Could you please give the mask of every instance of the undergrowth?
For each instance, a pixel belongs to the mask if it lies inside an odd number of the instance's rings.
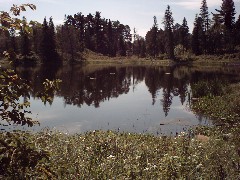
[[[12,179],[13,177],[16,179],[76,179],[187,179],[220,179],[222,178],[235,179],[239,178],[239,165],[240,161],[238,147],[234,140],[235,136],[226,139],[225,136],[212,133],[208,142],[202,142],[197,140],[188,134],[183,133],[176,137],[159,137],[148,135],[97,131],[80,134],[69,135],[58,132],[54,132],[47,130],[38,133],[16,132],[12,134],[18,138],[10,142],[8,138],[9,133],[1,133],[1,173],[2,177]],[[24,153],[10,149],[15,143],[19,143],[25,148]],[[200,128],[196,130],[196,133],[203,131],[207,133],[207,129]],[[23,164],[24,157],[28,160]],[[18,172],[22,175],[17,177]],[[23,143],[28,142],[28,144]]]

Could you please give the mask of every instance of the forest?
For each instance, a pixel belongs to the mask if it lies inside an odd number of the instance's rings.
[[[179,56],[188,54],[199,55],[216,55],[233,53],[239,50],[240,40],[240,15],[236,20],[235,16],[236,14],[234,1],[223,1],[222,5],[214,12],[208,12],[207,0],[203,0],[198,14],[196,14],[193,30],[190,32],[185,16],[181,24],[174,22],[173,15],[169,5],[168,5],[162,22],[164,29],[159,28],[156,16],[153,17],[153,25],[147,33],[145,37],[138,36],[135,27],[132,32],[129,25],[125,25],[120,22],[101,17],[101,12],[98,11],[94,14],[85,15],[80,12],[73,15],[65,15],[64,24],[55,26],[52,17],[44,19],[42,23],[34,21],[28,22],[24,16],[21,21],[22,26],[19,31],[11,27],[8,31],[1,31],[0,40],[0,51],[8,51],[11,59],[16,63],[29,62],[33,63],[40,59],[43,62],[62,62],[62,60],[67,60],[71,62],[84,59],[83,53],[87,50],[107,56],[111,57],[122,56],[136,56],[142,58],[150,57],[162,59],[163,56],[177,61]],[[2,20],[1,24],[6,25],[10,22]]]

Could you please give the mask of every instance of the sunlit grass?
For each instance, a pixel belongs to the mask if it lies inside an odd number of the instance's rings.
[[[34,178],[73,179],[183,179],[187,178],[194,179],[207,179],[212,178],[217,179],[225,176],[231,179],[235,179],[238,177],[239,159],[237,148],[231,138],[225,140],[222,135],[216,135],[212,134],[209,141],[203,142],[197,140],[191,136],[183,133],[177,137],[158,137],[150,135],[123,133],[97,131],[84,134],[69,135],[58,132],[44,131],[37,133],[29,133],[18,132],[18,136],[24,140],[24,142],[28,142],[28,146],[36,150],[49,155],[47,159],[40,160],[34,169],[30,168],[25,169],[25,174],[21,177],[28,178]],[[11,171],[11,163],[6,175],[11,176],[15,173]],[[1,133],[1,141],[5,140],[6,136]],[[12,153],[13,160],[15,160],[16,154]],[[16,173],[16,162],[14,168]],[[20,155],[24,156],[24,152]]]

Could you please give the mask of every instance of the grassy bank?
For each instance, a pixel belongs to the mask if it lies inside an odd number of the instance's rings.
[[[222,135],[211,135],[208,141],[200,141],[185,134],[182,134],[175,138],[167,137],[156,137],[149,135],[134,134],[96,131],[87,133],[82,135],[68,135],[55,132],[46,131],[38,133],[24,133],[20,132],[13,135],[1,134],[1,142],[12,140],[10,145],[14,148],[17,143],[21,149],[13,150],[3,154],[5,158],[1,157],[1,174],[6,174],[1,177],[8,178],[27,179],[34,178],[44,179],[48,178],[57,179],[186,179],[222,179],[220,178],[236,179],[239,175],[239,163],[240,161],[236,145],[232,139],[225,140]],[[1,150],[3,153],[4,149],[2,146]],[[199,131],[203,130],[199,127]]]

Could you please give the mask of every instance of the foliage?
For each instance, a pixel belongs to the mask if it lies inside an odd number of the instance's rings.
[[[209,134],[210,138],[209,142],[202,142],[195,139],[184,132],[177,137],[157,137],[150,135],[123,133],[95,131],[80,135],[77,134],[69,135],[46,130],[35,134],[23,132],[17,136],[28,138],[26,140],[33,145],[32,150],[27,151],[32,161],[26,163],[27,167],[22,171],[21,161],[17,161],[17,155],[14,155],[14,163],[20,163],[14,166],[16,172],[24,173],[24,178],[41,178],[68,179],[167,179],[210,179],[208,178],[219,179],[223,178],[232,179],[238,178],[239,160],[240,160],[236,142],[236,136],[231,137],[226,140],[222,134],[216,133]],[[33,155],[35,151],[41,152],[43,148],[48,152],[42,151],[42,156],[38,157]],[[4,178],[13,177],[12,171],[6,171]],[[36,157],[40,160],[37,164],[33,164]],[[200,127],[195,132],[204,132]],[[31,165],[35,166],[36,170],[32,172]],[[1,136],[1,142],[5,140],[3,136]],[[49,151],[49,157],[45,158],[48,153]]]
[[[26,82],[17,76],[14,72],[10,70],[4,71],[1,68],[1,74],[0,79],[1,83],[0,92],[1,92],[0,96],[1,106],[2,107],[0,112],[1,118],[4,121],[8,122],[9,124],[14,123],[23,125],[27,124],[29,126],[33,126],[34,121],[33,123],[32,119],[25,116],[28,111],[25,111],[24,108],[26,108],[30,106],[29,102],[19,103],[19,99],[21,96],[29,98],[29,94],[30,88],[26,83]]]
[[[0,135],[0,163],[1,161],[0,174],[2,176],[6,176],[11,179],[26,179],[29,174],[39,172],[35,169],[40,163],[41,165],[41,160],[48,157],[48,154],[43,150],[36,147],[34,142],[30,140],[29,134],[25,134],[21,132],[9,132],[5,133],[1,132]],[[1,119],[5,126],[15,124],[33,126],[36,122],[32,120],[32,118],[27,117],[27,114],[32,112],[26,110],[26,108],[30,106],[29,98],[31,89],[27,82],[16,75],[14,71],[10,70],[4,70],[0,67],[0,108],[1,106],[0,113]],[[51,81],[47,80],[44,84],[45,91],[38,94],[38,97],[42,99],[44,102],[52,100],[47,98],[46,98],[56,90],[58,89],[59,80]],[[1,28],[1,30],[6,30],[11,27],[17,29],[19,21],[15,19],[14,20],[8,17],[9,13],[2,12],[1,16],[1,23],[7,21],[3,15],[7,16],[11,21],[11,25],[6,24],[2,24],[4,28]],[[25,11],[25,6],[28,6],[33,9],[37,8],[33,5],[28,4],[26,5],[17,6],[13,5],[11,9],[14,15],[19,15],[20,11]],[[20,27],[22,33],[26,35],[29,34],[27,30],[28,26],[25,19],[23,22],[23,26]],[[23,47],[23,55],[30,54],[27,52],[28,48],[27,47]],[[20,98],[24,98],[24,102],[20,104]],[[26,43],[28,36],[23,42]],[[6,51],[5,55],[10,55]],[[43,167],[36,168],[42,170]]]
[[[22,21],[20,19],[16,18],[12,18],[11,15],[12,13],[15,16],[19,16],[22,11],[26,11],[26,7],[28,7],[32,9],[32,10],[36,10],[36,6],[32,4],[24,4],[20,5],[12,5],[14,6],[10,9],[10,13],[3,11],[0,12],[0,24],[1,22],[0,30],[7,30],[11,28],[13,28],[17,30],[19,30],[21,29],[21,25]]]
[[[201,81],[192,85],[192,95],[195,99],[196,98],[207,96],[220,96],[224,94],[225,89],[227,85],[227,83],[226,83],[221,80],[213,80],[209,81]]]
[[[49,154],[41,148],[37,147],[34,141],[31,140],[33,135],[26,132],[20,132],[9,133],[11,132],[0,133],[0,161],[1,165],[0,170],[0,175],[3,177],[13,179],[24,179],[29,178],[37,174],[39,177],[39,174],[46,178],[48,177],[48,175],[44,175],[43,170],[48,171],[44,169],[43,160],[48,160]]]
[[[210,93],[203,90],[205,89],[201,88],[198,88],[198,86],[202,87],[206,85],[199,85],[195,86],[197,91],[205,92],[201,94],[201,98],[196,101],[192,103],[192,105],[191,109],[195,112],[199,114],[203,114],[203,115],[208,117],[211,119],[213,119],[216,124],[221,123],[219,124],[223,123],[238,124],[240,119],[239,112],[240,114],[240,104],[238,88],[239,88],[239,84],[237,85],[232,85],[229,87],[221,87],[221,85],[215,88],[221,92],[222,93],[216,94],[211,95],[213,96],[206,96]]]

